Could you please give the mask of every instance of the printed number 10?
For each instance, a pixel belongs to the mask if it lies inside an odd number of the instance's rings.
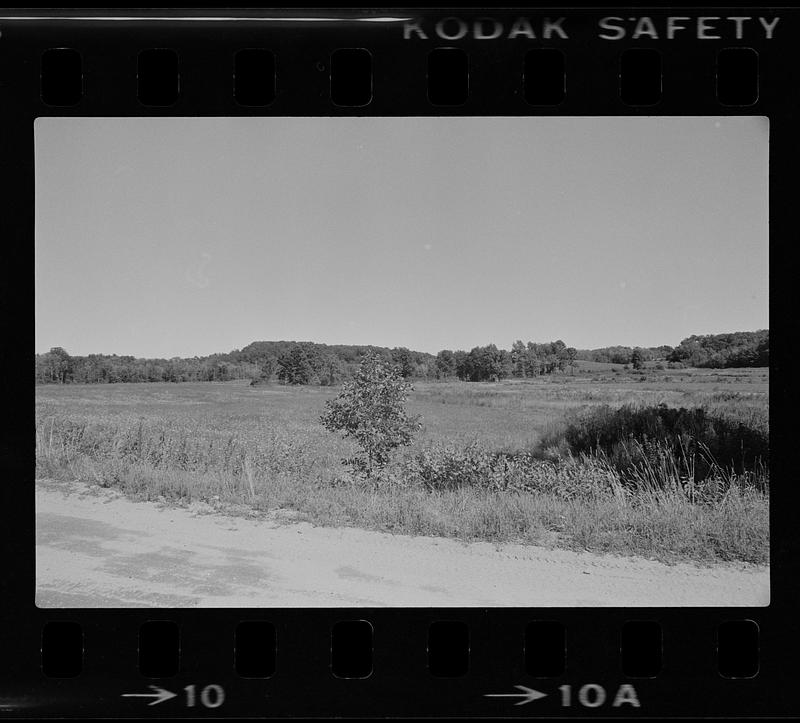
[[[224,690],[220,685],[213,684],[203,687],[200,693],[200,701],[202,705],[207,708],[216,708],[222,705],[225,698]],[[183,688],[186,692],[186,707],[196,707],[196,685],[189,685]]]

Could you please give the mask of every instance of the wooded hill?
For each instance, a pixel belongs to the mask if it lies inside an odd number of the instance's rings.
[[[769,366],[769,331],[761,331],[687,337],[678,347],[663,346],[650,348],[616,346],[592,350],[577,350],[560,341],[539,343],[516,341],[508,351],[492,344],[473,348],[470,352],[443,350],[436,355],[400,347],[393,348],[352,345],[329,345],[310,342],[278,341],[258,341],[233,352],[192,358],[150,359],[101,354],[73,356],[59,346],[35,357],[35,383],[89,383],[221,381],[249,379],[256,383],[278,380],[285,383],[332,385],[351,378],[363,357],[371,352],[396,365],[405,377],[420,379],[439,379],[456,378],[468,381],[488,381],[506,378],[526,378],[574,370],[579,360],[631,365],[637,369],[652,361],[665,361],[675,365],[707,367]]]
[[[737,332],[713,335],[691,336],[683,340],[668,356],[668,361],[681,362],[688,366],[712,368],[743,367],[763,367],[769,365],[769,330],[760,330],[752,332]]]

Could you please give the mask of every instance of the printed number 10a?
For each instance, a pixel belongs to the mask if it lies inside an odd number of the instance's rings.
[[[601,706],[607,701],[607,694],[605,688],[598,684],[590,683],[580,687],[577,692],[577,700],[580,705],[587,708],[596,708]],[[624,684],[619,687],[612,703],[612,707],[619,707],[625,705],[629,705],[637,708],[641,705],[633,685]],[[573,702],[571,685],[566,684],[559,687],[562,697],[562,707],[571,707]]]

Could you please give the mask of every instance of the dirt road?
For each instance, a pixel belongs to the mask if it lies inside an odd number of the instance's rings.
[[[278,519],[249,519],[208,513],[208,508],[169,508],[146,502],[132,502],[111,491],[72,485],[69,489],[50,484],[37,484],[36,605],[42,607],[275,607],[482,606],[757,606],[769,603],[769,568],[730,566],[703,568],[511,544],[463,543],[449,539],[401,536],[348,528],[325,528]]]

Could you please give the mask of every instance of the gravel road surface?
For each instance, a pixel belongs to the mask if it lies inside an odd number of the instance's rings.
[[[257,520],[216,514],[204,504],[181,508],[128,500],[112,490],[43,482],[37,483],[36,512],[36,604],[40,607],[440,607],[509,606],[530,607],[575,606],[763,606],[769,603],[769,568],[737,565],[702,568],[687,564],[669,565],[642,559],[582,553],[516,544],[468,543],[442,538],[402,536],[350,528],[316,527],[278,514]]]

